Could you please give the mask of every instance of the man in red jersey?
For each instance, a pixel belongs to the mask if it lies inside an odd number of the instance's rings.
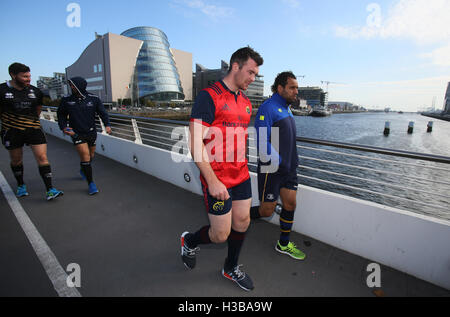
[[[250,47],[238,49],[231,57],[228,73],[224,78],[201,91],[197,97],[191,113],[190,126],[190,147],[193,158],[200,171],[202,187],[210,224],[203,227],[195,233],[184,232],[181,237],[181,250],[182,260],[187,268],[194,269],[196,262],[196,253],[199,249],[198,245],[203,244],[228,242],[228,255],[221,274],[226,278],[235,282],[242,288],[249,291],[253,289],[253,282],[247,274],[241,271],[237,262],[244,239],[250,222],[251,190],[250,177],[245,156],[247,131],[252,111],[252,107],[249,100],[243,93],[255,79],[263,62],[262,57]]]

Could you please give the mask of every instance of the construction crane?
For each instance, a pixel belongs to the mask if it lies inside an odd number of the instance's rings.
[[[326,91],[328,95],[328,90],[329,84],[342,84],[342,83],[327,81],[321,81],[322,84],[326,84],[327,86],[327,88]]]
[[[328,100],[328,99],[329,93],[328,95],[329,84],[342,84],[342,83],[327,81],[321,81],[322,84],[326,84],[326,100]]]

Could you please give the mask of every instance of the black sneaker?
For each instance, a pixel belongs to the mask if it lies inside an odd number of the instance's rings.
[[[240,270],[240,266],[242,266],[243,265],[238,265],[233,268],[234,269],[228,270],[222,269],[222,275],[226,278],[236,283],[238,286],[247,291],[250,291],[254,289],[253,283],[250,277],[244,272]]]
[[[191,234],[188,232],[184,232],[181,236],[181,257],[184,264],[188,269],[192,269],[195,268],[196,262],[196,253],[201,249],[197,247],[193,249],[189,248],[185,240],[186,235]]]

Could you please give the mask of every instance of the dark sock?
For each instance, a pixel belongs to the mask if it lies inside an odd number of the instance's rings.
[[[39,166],[39,172],[43,180],[47,190],[48,192],[52,187],[52,176],[51,169],[50,165],[46,165],[42,166]]]
[[[89,162],[80,162],[81,169],[86,177],[86,179],[89,185],[93,181],[92,168],[90,160]]]
[[[228,256],[225,263],[225,270],[227,271],[232,269],[238,265],[238,260],[243,243],[245,238],[246,232],[238,232],[232,229],[227,241],[228,243]]]
[[[11,168],[13,172],[15,178],[17,182],[18,186],[20,186],[24,185],[23,176],[23,166],[22,164],[18,166],[12,166],[11,164]]]
[[[259,206],[255,206],[250,208],[250,218],[253,219],[257,219],[261,218],[261,216],[259,212]]]
[[[194,248],[201,244],[210,244],[211,242],[209,235],[209,231],[210,227],[209,225],[203,227],[199,230],[193,234],[189,234],[185,237],[187,244],[190,248]]]
[[[287,246],[289,242],[289,238],[292,227],[293,226],[294,218],[295,211],[288,211],[283,208],[281,213],[280,216],[280,239],[279,241],[281,246]]]

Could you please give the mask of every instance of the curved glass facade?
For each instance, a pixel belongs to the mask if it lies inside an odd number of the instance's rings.
[[[124,31],[121,35],[144,41],[138,57],[136,65],[135,86],[138,92],[138,97],[147,99],[160,101],[183,100],[184,96],[179,75],[171,52],[169,48],[170,46],[167,37],[164,32],[156,28],[150,27],[136,27]]]

